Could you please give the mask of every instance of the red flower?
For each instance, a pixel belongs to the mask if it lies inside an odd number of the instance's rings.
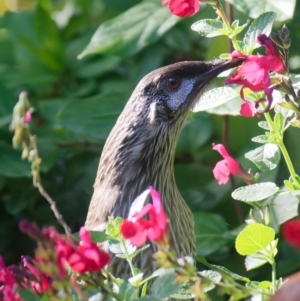
[[[1,256],[0,257],[0,301],[20,301],[22,300],[19,295],[15,292],[17,287],[17,284],[15,279],[12,273],[8,267],[6,267],[4,262]]]
[[[79,234],[81,240],[79,245],[76,250],[76,252],[71,255],[68,260],[71,268],[75,271],[79,273],[92,272],[98,271],[105,267],[108,263],[110,259],[109,255],[98,247],[97,244],[91,241],[90,233],[83,227],[82,227]]]
[[[35,266],[35,262],[29,259],[24,256],[22,256],[22,262],[24,267],[27,268],[30,273],[24,280],[27,282],[27,279],[32,289],[39,294],[44,293],[50,290],[52,280],[50,276],[38,270],[39,269]]]
[[[224,145],[220,144],[213,144],[213,149],[217,151],[221,154],[224,159],[224,160],[219,161],[214,168],[213,171],[214,176],[220,186],[221,185],[225,184],[229,181],[230,174],[242,177],[247,184],[251,184],[253,181],[253,179],[252,175],[245,171],[241,166],[238,161],[231,157],[227,151]]]
[[[284,239],[290,244],[300,249],[300,218],[294,220],[290,220],[283,224],[282,230]]]
[[[242,116],[247,117],[253,117],[255,114],[255,108],[252,102],[248,101],[245,101],[241,106],[240,113]]]
[[[157,242],[161,242],[166,235],[167,231],[167,218],[163,208],[160,194],[150,186],[149,191],[152,198],[153,204],[146,204],[140,212],[135,213],[127,219],[125,219],[121,225],[120,230],[125,239],[129,239],[130,243],[135,246],[139,247],[146,243],[147,238],[152,241]],[[142,218],[147,214],[150,216],[148,220]]]
[[[60,238],[55,241],[55,249],[57,256],[56,262],[59,270],[59,275],[62,279],[63,278],[66,276],[66,262],[67,264],[70,257],[75,251],[74,247],[69,244],[65,239],[61,238]]]
[[[162,0],[162,4],[164,5],[168,3],[169,5],[169,9],[171,13],[180,17],[188,17],[193,15],[199,11],[200,7],[199,2],[201,1],[197,0]]]
[[[269,73],[271,71],[281,73],[285,71],[285,68],[282,57],[276,46],[266,35],[263,34],[257,37],[257,42],[266,48],[267,55],[263,56],[259,55],[245,55],[238,51],[234,51],[231,55],[232,58],[239,58],[241,57],[245,59],[242,65],[238,67],[236,73],[232,74],[226,81],[225,84],[238,84],[242,85],[241,93],[241,97],[245,100],[244,93],[244,89],[248,88],[254,92],[264,91],[267,97],[268,101],[268,109],[270,108],[272,101],[272,93],[274,89],[271,85],[271,81]]]

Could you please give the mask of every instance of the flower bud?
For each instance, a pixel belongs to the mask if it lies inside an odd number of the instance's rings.
[[[35,240],[39,240],[43,237],[39,228],[36,223],[32,223],[27,220],[23,220],[19,223],[19,227],[20,231],[26,234],[30,237],[34,239]]]
[[[281,39],[278,35],[278,34],[275,33],[271,33],[270,36],[271,39],[277,46],[282,47],[283,47],[283,44]]]

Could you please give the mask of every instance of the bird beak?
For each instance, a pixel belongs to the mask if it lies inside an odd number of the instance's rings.
[[[244,62],[244,58],[234,58],[236,59],[231,59],[227,60],[219,59],[208,62],[207,61],[207,65],[208,69],[207,72],[203,73],[200,80],[204,82],[207,82],[218,76],[222,72],[240,65]]]

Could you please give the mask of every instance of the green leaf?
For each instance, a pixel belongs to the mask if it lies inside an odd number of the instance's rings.
[[[125,100],[124,93],[100,94],[83,100],[79,99],[67,102],[63,108],[59,112],[56,116],[58,125],[81,137],[83,139],[95,141],[99,142],[105,140],[113,126],[124,105]]]
[[[238,281],[242,281],[248,283],[246,282],[250,282],[250,279],[246,277],[238,275],[238,274],[232,272],[226,268],[222,266],[214,265],[213,266],[215,267],[220,271],[224,273],[234,279]]]
[[[122,283],[118,294],[124,299],[122,300],[126,300],[130,301],[135,299],[136,293],[136,289],[131,283],[126,280]]]
[[[228,36],[231,38],[235,37],[237,35],[248,25],[249,21],[249,20],[244,24],[240,26],[239,25],[239,20],[235,20],[232,24],[231,27],[233,30],[231,34]]]
[[[166,274],[161,275],[154,280],[152,285],[151,288],[151,294],[152,294],[158,298],[166,298],[175,293],[180,289],[179,285],[174,284],[176,277],[177,277],[173,270],[168,273],[164,273]]]
[[[267,143],[253,150],[246,153],[245,156],[248,160],[252,161],[259,169],[263,171],[275,169],[280,161],[280,150],[278,146],[272,143]]]
[[[251,53],[254,48],[261,46],[256,42],[258,36],[262,34],[266,34],[267,36],[271,33],[273,22],[275,21],[276,17],[276,13],[272,12],[267,12],[262,14],[258,17],[258,18],[253,21],[245,35],[243,40],[246,45],[248,45],[249,49],[251,49]]]
[[[222,276],[219,272],[211,270],[204,270],[197,273],[204,277],[210,280],[211,281],[207,286],[203,286],[203,291],[206,292],[207,292],[215,288],[215,284],[217,284],[221,281],[222,277]]]
[[[31,292],[31,291],[23,289],[19,289],[18,292],[23,301],[40,301],[42,300],[40,296]]]
[[[238,188],[232,192],[232,197],[237,200],[239,200],[245,202],[254,202],[262,200],[267,198],[275,194],[278,190],[279,189],[274,183],[270,182],[266,182],[262,183],[259,183],[246,186],[245,186]]]
[[[264,129],[269,131],[270,129],[269,125],[268,125],[267,121],[260,121],[259,123],[258,121],[258,126]]]
[[[20,152],[15,150],[9,145],[5,143],[0,141],[0,175],[3,175],[7,177],[12,177],[16,178],[21,177],[29,177],[31,176],[30,165],[27,161],[21,159],[21,154]]]
[[[202,19],[202,20],[195,22],[191,27],[192,30],[198,32],[201,36],[208,37],[213,37],[225,34],[221,32],[218,30],[223,28],[223,22],[220,21],[215,19]]]
[[[260,135],[255,137],[254,137],[251,139],[253,142],[265,144],[266,143],[268,143],[268,136],[266,135]]]
[[[206,110],[219,106],[235,98],[239,95],[237,93],[233,88],[225,86],[221,87],[215,88],[204,93],[196,103],[196,104],[193,109],[193,112],[203,111]]]
[[[261,224],[250,224],[245,227],[239,234],[236,239],[235,246],[238,253],[242,255],[250,255],[263,250],[274,240],[275,236],[275,231],[271,228]]]
[[[250,1],[246,0],[227,0],[232,4],[239,10],[248,16],[252,18],[258,18],[262,14],[266,12],[275,12],[277,15],[277,21],[285,21],[291,19],[293,16],[296,4],[296,0],[263,0],[265,1],[258,0],[254,0]]]
[[[196,249],[197,255],[206,256],[220,249],[224,245],[228,244],[229,240],[223,236],[228,229],[225,221],[221,215],[209,213],[199,212],[194,213],[195,229],[196,245]]]
[[[274,122],[277,127],[277,131],[279,131],[279,132],[283,130],[284,128],[285,123],[285,119],[283,115],[279,112],[277,113],[276,113],[274,118]]]
[[[265,256],[259,252],[251,255],[248,255],[245,260],[245,266],[247,271],[258,268],[259,267],[267,263],[268,262]]]
[[[98,231],[90,231],[91,235],[92,242],[93,241],[99,243],[107,241],[108,237],[108,235],[106,233]]]
[[[279,226],[285,222],[286,221],[294,217],[298,216],[299,197],[295,196],[294,196],[289,193],[285,194],[280,194],[267,200],[266,200],[265,204],[269,207],[270,217],[271,224],[275,231],[279,231]]]
[[[159,2],[143,2],[131,8],[125,12],[112,19],[108,20],[101,24],[93,36],[90,42],[79,56],[80,59],[87,55],[91,54],[100,53],[125,57],[136,53],[148,45],[154,43],[179,21],[181,19],[169,13],[169,12],[166,8],[161,6]]]

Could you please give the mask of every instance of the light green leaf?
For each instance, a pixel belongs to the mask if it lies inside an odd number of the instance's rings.
[[[267,121],[260,121],[259,123],[258,121],[258,126],[264,129],[269,131],[270,129],[269,125],[268,125]]]
[[[268,12],[261,14],[258,18],[253,21],[245,35],[243,40],[246,45],[248,45],[249,49],[253,49],[260,46],[256,41],[257,37],[262,34],[266,34],[267,36],[271,33],[273,22],[275,21],[276,17],[276,13],[272,12]]]
[[[80,59],[89,54],[105,54],[122,56],[122,57],[131,55],[139,51],[148,45],[154,43],[179,21],[181,19],[169,13],[169,11],[158,2],[142,2],[114,18],[107,21],[101,24],[93,36],[90,42],[79,56]]]
[[[214,265],[212,265],[222,272],[234,279],[238,281],[247,282],[245,283],[250,282],[250,279],[246,277],[238,275],[238,274],[232,272],[226,268],[222,266]]]
[[[271,228],[261,224],[250,224],[245,227],[239,234],[236,239],[235,246],[238,253],[242,255],[250,255],[263,250],[274,240],[275,236],[275,231]]]
[[[285,21],[291,19],[293,16],[296,4],[296,0],[263,0],[265,1],[258,0],[254,0],[250,1],[246,0],[227,0],[232,4],[239,10],[252,18],[258,18],[261,14],[269,11],[277,13],[277,21]]]
[[[245,266],[247,271],[258,268],[259,267],[267,263],[268,262],[265,256],[258,252],[251,255],[248,255],[245,260]]]
[[[238,188],[232,192],[232,197],[237,200],[239,200],[245,202],[253,202],[262,200],[267,198],[275,194],[278,190],[279,189],[274,183],[270,182],[266,182],[262,183],[259,183],[246,186],[245,186]]]
[[[221,32],[218,30],[223,28],[223,24],[221,21],[214,19],[202,19],[202,20],[195,22],[191,27],[192,30],[197,32],[201,35],[205,37],[213,37],[225,34]]]
[[[204,277],[210,279],[208,280],[212,280],[211,281],[208,285],[203,287],[203,291],[206,292],[210,291],[211,290],[215,287],[215,284],[217,284],[221,281],[222,277],[222,276],[219,272],[211,270],[204,270],[197,273]]]
[[[253,142],[260,143],[264,144],[268,142],[268,136],[266,135],[260,135],[255,137],[254,137],[251,139]]]
[[[245,156],[248,160],[252,161],[259,169],[263,171],[275,169],[280,161],[280,150],[278,146],[274,144],[270,143],[267,143],[253,150],[246,153]]]
[[[204,93],[197,102],[194,108],[193,107],[193,112],[195,112],[207,110],[221,105],[237,97],[238,95],[234,89],[230,87],[224,86],[225,87],[221,87],[215,88]]]
[[[225,221],[221,215],[209,213],[200,212],[196,212],[194,215],[195,227],[196,245],[196,249],[197,255],[206,256],[218,250],[223,246],[227,244],[230,241],[224,237],[224,234],[228,229]]]
[[[267,200],[266,200],[265,204],[269,207],[270,217],[271,224],[275,231],[279,231],[279,226],[285,222],[286,221],[298,215],[299,198],[289,193],[285,194],[280,194]]]
[[[284,127],[285,123],[285,119],[283,115],[279,112],[275,114],[274,120],[275,124],[277,127],[278,131],[282,131]]]

